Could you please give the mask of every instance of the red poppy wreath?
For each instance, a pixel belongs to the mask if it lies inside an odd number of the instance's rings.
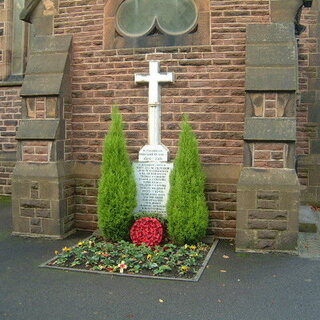
[[[133,225],[130,231],[130,236],[133,243],[140,245],[143,243],[149,246],[155,246],[160,244],[163,238],[163,227],[161,223],[156,218],[152,218],[144,217],[145,218],[138,219]]]

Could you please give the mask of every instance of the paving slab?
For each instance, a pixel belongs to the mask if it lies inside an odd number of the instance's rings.
[[[312,209],[312,207],[306,205],[302,205],[299,209],[299,232],[315,233],[319,231],[318,224],[319,226],[319,217],[317,212]]]
[[[299,320],[303,319],[318,320],[320,312],[319,298],[320,294],[320,261],[309,259],[303,259],[297,256],[273,254],[243,254],[235,253],[233,243],[229,241],[220,241],[206,269],[199,282],[182,282],[162,280],[114,277],[76,272],[67,272],[37,267],[54,255],[54,251],[73,244],[86,237],[87,233],[78,233],[65,240],[55,240],[29,239],[11,236],[10,216],[11,212],[9,204],[0,204],[0,320],[55,320],[59,319],[90,320],[120,320],[124,319],[155,320],[231,320],[235,319],[256,320]]]

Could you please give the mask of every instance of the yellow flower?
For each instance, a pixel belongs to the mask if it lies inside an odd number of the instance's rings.
[[[64,252],[70,252],[71,250],[71,248],[67,247],[65,247],[61,250]]]
[[[186,272],[189,271],[189,267],[187,266],[181,266],[180,269],[182,272]]]
[[[152,260],[152,255],[150,254],[147,255],[147,260]]]
[[[84,245],[84,242],[78,242],[77,246],[78,245],[80,247]]]
[[[59,255],[59,251],[56,250],[54,251],[55,255]]]
[[[185,244],[184,248],[187,249],[189,248],[189,245]]]
[[[189,247],[191,250],[196,250],[198,248],[194,245],[193,245]]]

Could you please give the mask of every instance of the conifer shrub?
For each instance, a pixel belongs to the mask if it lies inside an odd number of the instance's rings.
[[[201,241],[206,234],[206,230],[208,225],[208,211],[205,198],[204,189],[204,183],[205,179],[202,169],[198,151],[198,145],[197,140],[188,121],[187,117],[184,117],[181,128],[182,130],[180,134],[179,141],[178,150],[173,169],[170,176],[170,188],[167,205],[168,231],[170,237],[176,244],[193,244]]]
[[[133,169],[126,148],[125,138],[123,132],[122,118],[117,109],[113,107],[112,114],[112,122],[109,131],[104,140],[102,163],[101,170],[101,175],[99,183],[97,204],[98,208],[98,226],[104,237],[111,241],[129,240],[129,234],[131,226],[133,222],[133,212],[136,206],[136,186],[134,178]]]

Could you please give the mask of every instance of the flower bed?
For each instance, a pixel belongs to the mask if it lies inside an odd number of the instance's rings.
[[[209,246],[204,244],[177,246],[171,243],[158,246],[149,247],[143,244],[139,245],[123,241],[116,243],[109,243],[98,237],[92,237],[88,240],[82,241],[72,248],[67,247],[63,248],[61,252],[54,252],[58,255],[43,266],[63,268],[68,268],[86,271],[97,271],[118,274],[154,276],[187,279],[193,278],[200,268],[202,268],[208,252],[211,251]]]

